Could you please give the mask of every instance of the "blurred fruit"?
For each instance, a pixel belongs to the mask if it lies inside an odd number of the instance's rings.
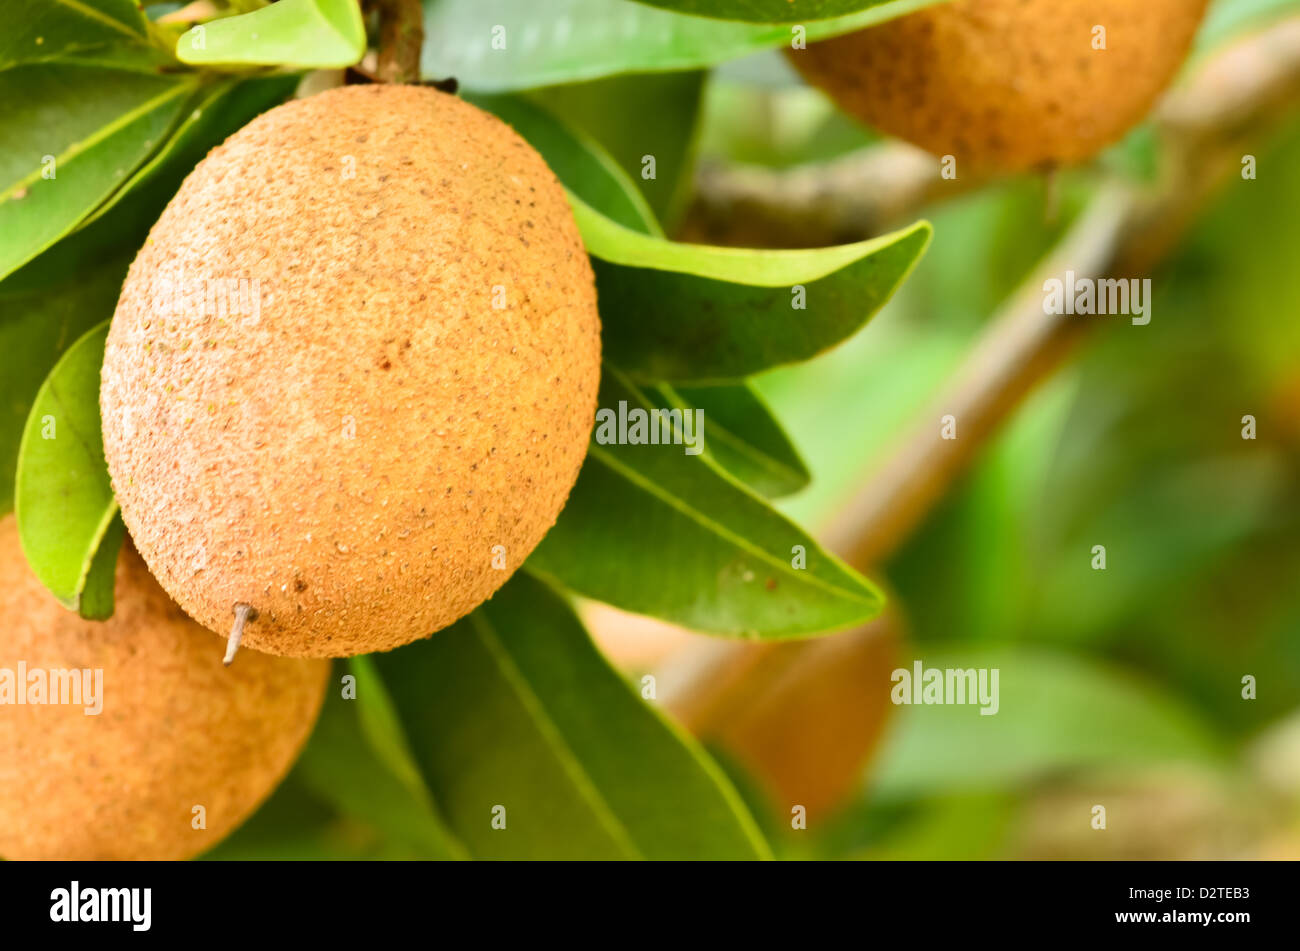
[[[819,819],[843,806],[861,787],[864,769],[878,745],[891,710],[890,682],[902,626],[898,613],[888,606],[883,614],[861,629],[803,641],[759,644],[733,642],[698,636],[664,658],[656,671],[659,701],[696,736],[737,762],[761,789],[778,818],[789,819],[792,806],[800,805]]]
[[[956,156],[959,177],[967,169],[1011,172],[1087,159],[1116,140],[1144,117],[1182,63],[1204,11],[1207,0],[957,0],[932,6],[874,27],[790,51],[791,60],[810,82],[824,90],[847,112],[889,134],[903,138],[935,154]]]
[[[222,666],[210,633],[189,619],[162,591],[128,543],[117,562],[115,615],[105,623],[87,621],[62,607],[27,567],[12,515],[0,521],[0,609],[6,621],[0,629],[0,857],[7,859],[112,860],[189,858],[209,849],[250,815],[284,777],[310,733],[324,697],[330,662],[276,658],[251,652],[230,670]],[[32,676],[49,684],[43,702],[28,702]],[[66,702],[53,703],[57,681],[67,685]]]

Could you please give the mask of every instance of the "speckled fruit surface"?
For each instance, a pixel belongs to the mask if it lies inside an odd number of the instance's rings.
[[[577,477],[593,422],[600,369],[600,343],[593,274],[563,190],[537,153],[505,124],[475,107],[434,89],[405,86],[348,86],[277,107],[244,127],[198,165],[165,211],[129,272],[109,333],[100,393],[106,456],[125,521],[149,567],[172,597],[207,628],[225,635],[238,602],[258,612],[244,634],[244,647],[290,656],[345,656],[399,646],[449,625],[491,595],[524,560],[555,521]]]
[[[790,51],[790,59],[811,83],[826,91],[845,111],[888,134],[908,140],[937,155],[954,155],[959,176],[964,169],[1014,171],[1084,160],[1115,141],[1144,117],[1183,61],[1206,7],[1206,0],[953,0],[856,32]],[[1094,48],[1099,26],[1104,29],[1105,49]]]
[[[209,849],[250,815],[284,777],[310,733],[324,698],[329,661],[276,658],[247,651],[229,669],[222,667],[220,643],[183,613],[158,586],[128,542],[117,565],[115,616],[103,623],[86,621],[60,605],[31,572],[22,553],[13,516],[0,519],[0,675],[10,686],[0,690],[0,812],[0,859],[186,859]],[[84,670],[102,672],[97,715],[86,715],[90,694],[82,693],[80,704],[18,703],[9,689],[23,688],[28,700],[33,674],[51,684],[50,671],[76,672],[85,687]]]

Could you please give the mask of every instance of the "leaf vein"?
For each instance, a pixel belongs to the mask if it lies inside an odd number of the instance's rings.
[[[566,741],[562,733],[546,711],[545,707],[511,657],[482,610],[477,610],[469,616],[474,631],[493,659],[501,673],[533,720],[539,731],[580,793],[589,803],[602,825],[619,846],[633,858],[643,858],[630,834]]]
[[[824,589],[848,598],[865,603],[874,603],[879,600],[873,594],[860,594],[806,572],[800,576],[782,559],[778,558],[674,496],[663,491],[657,485],[617,460],[605,450],[594,445],[589,448],[588,455],[602,462],[654,497],[680,512],[757,559],[806,584]]]

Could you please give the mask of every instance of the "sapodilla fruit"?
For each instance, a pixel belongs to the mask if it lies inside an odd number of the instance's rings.
[[[1146,115],[1185,57],[1208,0],[953,0],[863,30],[790,51],[790,59],[810,82],[825,91],[843,110],[888,134],[903,138],[937,155],[954,155],[960,169],[1012,172],[1085,160],[1115,141]]]
[[[503,584],[553,525],[578,474],[594,419],[600,368],[599,326],[593,274],[564,191],[538,154],[508,126],[474,106],[428,87],[347,86],[274,108],[236,133],[198,165],[165,210],[129,271],[108,335],[101,392],[105,453],[124,520],[151,571],[186,612],[215,632],[231,631],[236,609],[249,618],[242,642],[258,650],[289,656],[341,656],[390,649],[439,630],[470,611]]]
[[[190,858],[210,848],[241,823],[279,783],[306,741],[322,704],[330,662],[251,654],[227,671],[213,651],[214,637],[186,616],[159,587],[128,542],[115,569],[116,612],[107,622],[89,622],[62,607],[31,572],[21,551],[16,523],[12,515],[0,520],[0,728],[0,857],[7,859],[113,860]],[[52,684],[36,704],[33,683]],[[91,691],[72,694],[69,676],[83,692],[89,670]]]

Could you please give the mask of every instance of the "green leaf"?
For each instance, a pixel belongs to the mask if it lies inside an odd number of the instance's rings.
[[[94,620],[108,620],[114,613],[116,570],[119,554],[126,531],[119,511],[114,516],[93,554],[86,576],[78,607],[79,614],[83,617]]]
[[[61,62],[24,66],[0,72],[0,101],[7,103],[0,129],[7,143],[0,155],[0,278],[6,276],[60,239],[107,197],[153,152],[181,113],[197,86],[194,76],[168,78]]]
[[[178,39],[176,54],[181,61],[192,64],[282,65],[303,68],[341,68],[359,63],[366,50],[365,29],[357,0],[281,0],[275,4],[241,15],[215,20],[192,28]]]
[[[802,490],[811,479],[808,469],[779,423],[756,390],[747,381],[736,384],[704,387],[660,386],[654,389],[663,396],[663,405],[700,409],[705,413],[705,451],[717,464],[760,494],[773,499]]]
[[[532,95],[570,125],[584,131],[603,146],[645,196],[660,221],[675,222],[692,192],[696,134],[705,82],[703,70],[658,74],[621,76],[536,90]],[[646,156],[654,158],[653,177],[647,177]]]
[[[0,514],[9,511],[13,503],[14,477],[20,442],[35,397],[60,355],[86,331],[111,317],[133,250],[127,253],[109,253],[99,262],[87,258],[83,271],[51,267],[37,269],[44,256],[0,284],[0,353],[4,354],[5,368],[0,377]],[[17,279],[30,277],[43,280],[24,284]]]
[[[735,20],[756,23],[784,23],[799,24],[852,14],[885,3],[889,0],[638,0],[646,5],[685,14],[728,20]]]
[[[144,15],[133,0],[5,0],[0,16],[0,71],[24,63],[43,61],[77,51],[112,44],[144,44],[147,40],[147,28]]]
[[[425,44],[422,57],[422,75],[433,80],[455,75],[463,88],[488,92],[510,91],[587,80],[616,74],[698,69],[743,56],[755,51],[792,43],[792,26],[777,24],[751,24],[684,15],[623,0],[425,0]],[[807,39],[816,40],[864,28],[942,0],[893,0],[847,16],[807,24]]]
[[[884,599],[871,583],[818,546],[814,540],[706,456],[685,454],[685,445],[601,444],[603,413],[598,415],[597,431],[577,483],[560,518],[526,563],[529,569],[587,597],[701,631],[751,639],[783,639],[823,633],[863,623],[879,613]],[[653,402],[616,370],[606,365],[598,405],[615,413],[623,402],[628,410],[653,408]],[[802,548],[805,567],[793,567]],[[707,437],[710,421],[705,415],[703,429]]]
[[[892,296],[927,248],[933,230],[926,221],[864,242],[828,248],[781,251],[738,249],[676,243],[636,232],[608,219],[571,194],[571,200],[587,251],[593,255],[603,322],[605,356],[638,381],[725,380],[743,377],[776,366],[808,359],[853,335]],[[796,287],[803,287],[804,309],[796,309]]]
[[[35,395],[62,352],[90,328],[112,316],[127,268],[148,231],[187,173],[210,149],[262,111],[291,93],[297,80],[291,76],[244,81],[233,88],[223,84],[197,108],[201,116],[188,116],[155,157],[71,235],[0,282],[0,352],[7,355],[6,373],[0,374],[0,515],[11,508],[18,446]]]
[[[536,149],[560,181],[571,191],[602,214],[628,228],[650,235],[662,236],[663,232],[645,199],[630,178],[601,145],[565,123],[544,107],[518,96],[506,95],[471,95],[464,97],[469,101],[494,114],[510,125]]]
[[[427,639],[374,658],[395,702],[421,770],[454,831],[476,858],[545,858],[754,859],[769,853],[733,788],[694,741],[641,700],[601,656],[566,603],[545,585],[521,571],[489,601],[467,618]],[[505,828],[493,827],[494,810],[504,809]]]
[[[295,770],[314,793],[346,815],[364,822],[395,842],[410,848],[413,858],[450,859],[467,857],[464,849],[445,826],[407,748],[388,693],[371,660],[361,656],[335,665],[335,671],[355,676],[355,699],[345,699],[337,678],[332,678],[317,726]]]
[[[686,274],[728,283],[783,288],[802,282],[811,282],[834,273],[861,259],[918,232],[928,235],[929,227],[925,222],[867,241],[824,248],[785,250],[760,250],[678,243],[638,233],[606,218],[571,194],[571,203],[587,249],[592,255],[614,264]]]
[[[296,766],[258,810],[229,836],[201,858],[212,861],[363,860],[388,859],[407,860],[415,857],[410,849],[393,846],[374,829],[341,814],[312,790]]]
[[[297,75],[284,75],[242,81],[225,80],[206,90],[154,155],[142,166],[117,191],[77,227],[85,228],[149,183],[160,180],[171,182],[166,188],[173,193],[185,175],[216,145],[260,114],[291,96],[300,79]]]
[[[99,382],[108,327],[107,321],[84,335],[64,354],[37,394],[20,447],[16,480],[16,510],[20,539],[28,561],[41,582],[69,609],[79,610],[91,566],[102,543],[112,540],[112,527],[118,508],[112,492],[103,449],[99,409]]]
[[[1031,779],[1062,770],[1127,764],[1143,766],[1174,762],[1218,764],[1224,751],[1220,739],[1183,706],[1157,688],[1079,656],[1022,648],[924,648],[917,655],[926,669],[998,669],[998,711],[984,716],[976,704],[909,705],[903,708],[881,752],[870,785],[881,796],[916,795],[1020,786]],[[890,690],[893,685],[883,682],[869,689]],[[900,666],[912,673],[909,661],[900,661]]]
[[[71,50],[47,62],[72,66],[97,66],[110,69],[141,73],[155,76],[172,72],[178,76],[195,76],[166,50],[156,45],[143,46],[124,44],[104,45],[82,50]]]

